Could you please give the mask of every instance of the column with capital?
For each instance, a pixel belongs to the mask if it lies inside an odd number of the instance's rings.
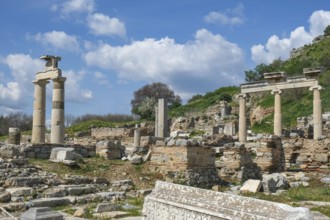
[[[45,141],[45,131],[46,129],[45,124],[46,104],[46,84],[50,82],[43,80],[36,80],[32,82],[35,84],[34,97],[34,104],[33,117],[32,138],[32,143],[44,143]]]
[[[54,79],[53,80],[53,89],[52,106],[51,127],[51,143],[62,144],[64,143],[64,119],[65,121],[64,114],[64,84],[66,80],[67,79],[63,77],[59,77]]]
[[[246,132],[247,134],[246,125],[246,94],[242,94],[244,93],[238,95],[239,99],[239,142],[244,143],[246,142]]]
[[[276,89],[271,92],[271,93],[275,95],[274,112],[274,134],[280,137],[281,135],[282,137],[282,123],[281,106],[281,95],[282,91],[278,89]]]
[[[322,108],[321,104],[320,91],[322,88],[321,86],[317,85],[318,86],[314,86],[309,89],[311,91],[313,91],[313,134],[314,140],[316,140],[320,137],[322,136]]]

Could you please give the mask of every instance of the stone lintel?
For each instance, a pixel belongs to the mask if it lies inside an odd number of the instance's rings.
[[[180,217],[178,219],[251,219],[269,219],[278,220],[282,219],[303,220],[312,219],[312,214],[308,208],[298,207],[294,207],[284,204],[266,201],[230,194],[218,192],[160,181],[157,181],[152,193],[146,196],[143,208],[143,215],[148,219],[158,220],[165,219],[173,219],[170,217]]]
[[[48,80],[56,78],[61,78],[62,76],[61,70],[57,68],[55,69],[47,70],[43,72],[38,72],[36,75],[36,80]]]
[[[285,77],[285,72],[271,72],[269,73],[265,73],[263,74],[264,78],[267,82],[274,83],[276,82],[285,80],[286,76]]]
[[[321,73],[321,68],[317,67],[312,67],[314,68],[305,68],[304,67],[303,72],[306,78],[318,78],[318,77]]]
[[[293,78],[288,78],[285,82],[281,82],[270,84],[265,81],[261,82],[253,83],[242,84],[241,87],[241,93],[247,93],[245,94],[252,93],[263,92],[275,90],[282,90],[289,89],[302,88],[309,87],[318,86],[318,80],[314,79],[308,79],[304,77],[291,77]]]

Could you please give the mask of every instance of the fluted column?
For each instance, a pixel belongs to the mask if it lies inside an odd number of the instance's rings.
[[[239,142],[244,143],[246,142],[246,132],[247,134],[246,125],[246,94],[240,94],[239,97]]]
[[[310,88],[310,91],[313,91],[313,134],[314,140],[316,140],[322,136],[322,108],[321,104],[320,91],[322,88],[321,86],[315,86]]]
[[[34,104],[33,117],[32,138],[32,143],[44,143],[45,141],[45,129],[46,131],[45,124],[46,103],[46,84],[50,82],[45,80],[41,80],[39,81],[37,80],[33,82],[35,86],[34,95]]]
[[[275,95],[274,112],[274,134],[280,137],[281,135],[282,137],[282,122],[281,105],[281,95],[282,91],[278,89],[274,90],[271,93]]]
[[[64,143],[64,85],[66,78],[62,77],[58,78],[53,79],[53,92],[52,103],[51,134],[51,143],[62,144]]]
[[[158,102],[157,105],[155,107],[155,135],[153,136],[158,137]]]

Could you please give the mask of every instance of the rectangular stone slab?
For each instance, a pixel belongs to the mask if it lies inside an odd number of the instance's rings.
[[[250,219],[267,220],[282,220],[286,219],[295,220],[308,220],[313,219],[312,215],[309,209],[301,207],[292,207],[288,205],[255,199],[241,196],[218,192],[197,188],[181,185],[159,181],[157,181],[152,193],[147,196],[144,201],[143,214],[146,220],[150,219],[155,220],[173,219],[180,220],[192,220],[197,219],[204,220],[237,219],[246,220]]]

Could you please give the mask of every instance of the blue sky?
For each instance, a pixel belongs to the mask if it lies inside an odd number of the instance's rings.
[[[33,114],[33,94],[34,88],[32,82],[36,72],[44,70],[44,62],[38,58],[45,54],[62,56],[59,66],[66,77],[66,113],[75,116],[86,114],[130,114],[130,103],[134,91],[151,82],[164,82],[185,100],[198,93],[202,94],[223,86],[238,85],[244,81],[244,70],[252,69],[258,64],[272,62],[275,58],[288,59],[290,50],[312,42],[315,37],[323,33],[324,28],[330,24],[330,5],[328,0],[303,1],[299,0],[274,0],[270,1],[252,0],[239,1],[211,0],[102,0],[13,0],[2,3],[0,13],[0,85],[0,115],[18,111]],[[47,118],[50,118],[52,83],[47,86]]]

